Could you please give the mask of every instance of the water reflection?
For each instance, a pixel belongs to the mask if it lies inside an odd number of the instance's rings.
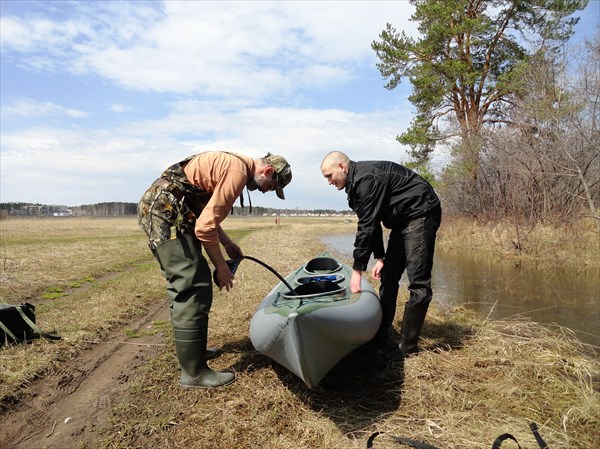
[[[600,274],[598,270],[589,273],[572,275],[560,269],[541,271],[532,266],[518,267],[506,261],[469,254],[460,254],[436,250],[433,275],[434,300],[449,306],[464,305],[490,318],[504,318],[521,314],[541,323],[555,323],[573,330],[580,340],[596,346],[600,346]],[[325,236],[322,240],[329,249],[343,259],[350,260],[352,256],[354,234]],[[404,276],[402,282],[407,283]]]

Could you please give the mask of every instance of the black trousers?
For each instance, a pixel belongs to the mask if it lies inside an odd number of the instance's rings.
[[[431,277],[436,236],[441,220],[441,207],[438,206],[426,215],[413,219],[404,221],[391,229],[386,251],[379,294],[383,313],[380,333],[387,332],[394,319],[400,280],[406,269],[409,282],[408,287],[410,296],[407,303],[416,306],[427,307],[432,300]]]

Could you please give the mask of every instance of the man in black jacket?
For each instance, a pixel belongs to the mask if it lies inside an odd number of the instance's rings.
[[[366,270],[369,259],[372,253],[376,261],[371,273],[374,279],[381,279],[380,296],[382,311],[382,324],[373,342],[385,343],[389,329],[394,319],[400,280],[405,268],[408,276],[410,297],[405,306],[398,348],[391,355],[394,359],[402,358],[417,351],[417,343],[429,304],[432,298],[431,275],[436,235],[441,219],[441,209],[440,200],[429,183],[416,173],[397,163],[386,161],[352,161],[343,152],[331,151],[322,161],[321,170],[328,183],[340,190],[345,189],[350,208],[357,213],[358,223],[353,255],[353,271],[350,288],[352,292],[359,292],[362,272]],[[381,224],[391,230],[385,251]]]

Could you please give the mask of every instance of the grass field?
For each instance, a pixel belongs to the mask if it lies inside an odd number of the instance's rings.
[[[403,363],[386,363],[371,354],[353,353],[332,370],[317,389],[310,390],[292,374],[255,351],[248,338],[248,324],[257,305],[278,280],[269,271],[245,260],[236,273],[235,287],[229,292],[215,292],[209,328],[209,345],[223,347],[224,354],[210,362],[214,369],[236,371],[236,382],[230,386],[212,390],[179,388],[178,367],[168,322],[155,322],[143,332],[155,332],[163,341],[153,349],[152,357],[127,377],[127,391],[110,407],[110,419],[96,442],[73,440],[76,448],[349,448],[365,448],[368,436],[377,431],[417,439],[443,449],[489,448],[496,436],[508,432],[517,437],[523,448],[537,447],[527,424],[535,421],[550,448],[600,448],[599,361],[561,328],[550,330],[525,320],[482,321],[462,310],[430,310],[420,342],[425,351]],[[27,345],[0,348],[0,400],[3,415],[30,399],[29,386],[68,360],[76,360],[112,333],[135,334],[127,325],[159,301],[166,303],[163,280],[134,218],[7,220],[1,222],[1,303],[35,302],[41,328],[59,332],[64,338],[56,343],[39,340]],[[230,217],[223,226],[248,255],[257,257],[285,275],[325,249],[318,235],[355,230],[342,219],[282,219],[282,225],[275,225],[272,219],[249,219]],[[395,447],[384,435],[377,439],[374,447]]]

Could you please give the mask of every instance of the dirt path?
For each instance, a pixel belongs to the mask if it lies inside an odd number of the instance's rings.
[[[153,320],[169,321],[169,312],[164,301],[156,301],[145,316],[114,330],[101,342],[68,362],[47,377],[40,379],[30,387],[31,394],[1,416],[0,429],[0,449],[74,449],[86,447],[95,447],[101,430],[109,422],[111,405],[127,393],[127,383],[132,373],[155,353],[157,346],[165,343],[162,334],[149,334],[140,331],[140,338],[127,338],[122,329],[126,327],[138,332],[151,325]]]

